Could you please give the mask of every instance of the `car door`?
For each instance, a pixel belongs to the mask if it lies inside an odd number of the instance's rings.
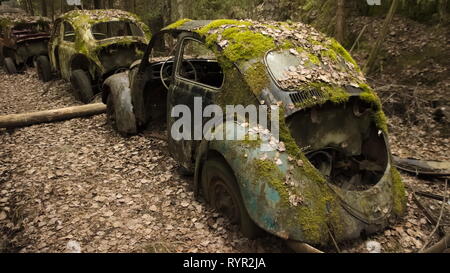
[[[221,92],[223,80],[223,74],[214,52],[208,48],[202,41],[195,39],[192,35],[180,36],[177,55],[175,65],[174,79],[169,87],[168,102],[168,125],[167,130],[169,133],[169,149],[173,157],[186,169],[192,169],[195,156],[195,150],[197,146],[203,138],[202,134],[203,126],[206,120],[202,115],[203,109],[214,101],[214,97]],[[190,109],[190,118],[191,122],[190,131],[190,139],[184,139],[178,140],[172,134],[172,127],[178,118],[172,117],[172,112],[174,108],[179,106]],[[216,66],[221,71],[213,75],[208,72],[208,68]]]

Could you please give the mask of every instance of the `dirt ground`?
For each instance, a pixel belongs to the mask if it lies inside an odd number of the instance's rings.
[[[104,114],[93,117],[39,125],[13,130],[0,129],[0,252],[68,252],[68,242],[76,242],[84,252],[290,252],[282,240],[269,235],[256,240],[248,240],[203,201],[197,202],[193,196],[192,178],[182,176],[175,161],[168,154],[166,141],[154,136],[164,132],[145,132],[136,136],[125,138],[116,133],[107,123]],[[385,69],[368,80],[378,90],[390,119],[389,124],[392,152],[400,156],[442,160],[449,160],[448,123],[435,119],[436,100],[448,94],[448,73],[442,61],[432,66],[413,66],[398,73]],[[444,195],[445,180],[419,178],[401,173],[407,187],[408,201],[408,212],[402,221],[380,233],[356,241],[338,244],[341,252],[369,252],[367,242],[375,241],[380,244],[382,252],[417,252],[426,241],[435,242],[440,238],[438,231],[429,241],[434,226],[413,200],[412,191],[419,190]],[[60,80],[45,84],[40,83],[33,68],[22,74],[9,76],[0,70],[0,115],[56,108],[80,104],[71,96],[69,85]],[[388,59],[396,58],[396,54],[404,49],[396,47],[398,41],[411,33],[421,37],[430,31],[412,23],[400,21],[395,24],[404,26],[401,30],[391,34],[384,53]],[[419,196],[420,203],[437,219],[443,203]],[[354,54],[361,63],[366,57],[363,41]],[[443,213],[444,230],[450,223],[449,205]],[[448,43],[434,34],[435,47]],[[381,21],[370,26],[374,38]],[[337,252],[332,246],[325,251]],[[392,92],[390,86],[397,88],[397,92]],[[352,31],[359,34],[359,29],[355,27]],[[410,54],[417,54],[412,47]],[[373,43],[369,38],[365,43]]]

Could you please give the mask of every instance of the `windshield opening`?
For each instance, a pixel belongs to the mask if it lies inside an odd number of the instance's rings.
[[[109,38],[117,37],[130,36],[136,36],[143,37],[144,35],[143,31],[133,22],[121,21],[113,21],[109,22],[104,22],[95,24],[92,28],[92,34],[96,40],[101,40]]]

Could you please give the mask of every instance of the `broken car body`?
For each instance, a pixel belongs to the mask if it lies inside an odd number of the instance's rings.
[[[120,10],[75,10],[64,14],[56,20],[49,45],[49,51],[51,70],[58,73],[64,79],[70,81],[76,95],[84,102],[89,102],[98,88],[108,76],[128,69],[132,62],[140,58],[150,38],[150,33],[148,28],[136,15]],[[44,67],[43,71],[45,74],[48,69]]]
[[[27,16],[20,13],[0,13],[0,61],[4,66],[6,72],[12,74],[16,73],[24,69],[27,65],[32,66],[40,56],[48,56],[48,51],[47,46],[49,39],[50,25],[50,21],[46,18],[34,16]]]
[[[382,110],[380,100],[369,86],[355,62],[341,45],[306,25],[298,23],[240,21],[232,20],[194,21],[185,19],[168,26],[153,37],[141,61],[132,65],[130,72],[117,74],[104,81],[103,100],[108,106],[108,114],[120,132],[130,134],[136,133],[149,123],[165,120],[168,132],[175,120],[169,114],[175,105],[192,106],[195,97],[202,97],[204,105],[257,105],[280,106],[280,141],[270,141],[275,149],[269,153],[260,149],[261,140],[228,141],[224,140],[199,141],[185,140],[176,141],[169,136],[169,151],[185,170],[193,171],[196,192],[202,191],[205,198],[215,208],[229,217],[232,222],[239,223],[244,234],[253,238],[257,233],[257,227],[291,242],[304,242],[317,245],[324,245],[379,231],[404,213],[406,204],[403,183],[393,165],[388,143],[386,119]],[[156,53],[160,44],[169,45],[168,55],[160,56]],[[174,37],[177,41],[174,48],[170,48],[170,42],[157,42],[164,36]],[[252,134],[248,124],[234,122],[238,129]],[[214,132],[223,131],[228,121],[224,121],[223,128],[215,128]],[[269,139],[273,139],[269,128],[265,128]]]

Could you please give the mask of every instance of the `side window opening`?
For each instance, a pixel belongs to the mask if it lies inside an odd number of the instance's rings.
[[[208,48],[202,43],[196,40],[187,38],[183,41],[182,48],[182,54],[177,73],[179,77],[215,88],[219,88],[222,86],[224,78],[223,71],[213,51]]]
[[[113,21],[107,22],[98,23],[93,26],[91,30],[93,35],[96,40],[101,40],[114,37],[133,36],[137,36],[141,37],[145,35],[143,32],[134,22],[120,21]]]
[[[67,22],[64,22],[64,33],[63,40],[66,41],[71,42],[75,42],[75,33],[73,28],[71,24]]]

